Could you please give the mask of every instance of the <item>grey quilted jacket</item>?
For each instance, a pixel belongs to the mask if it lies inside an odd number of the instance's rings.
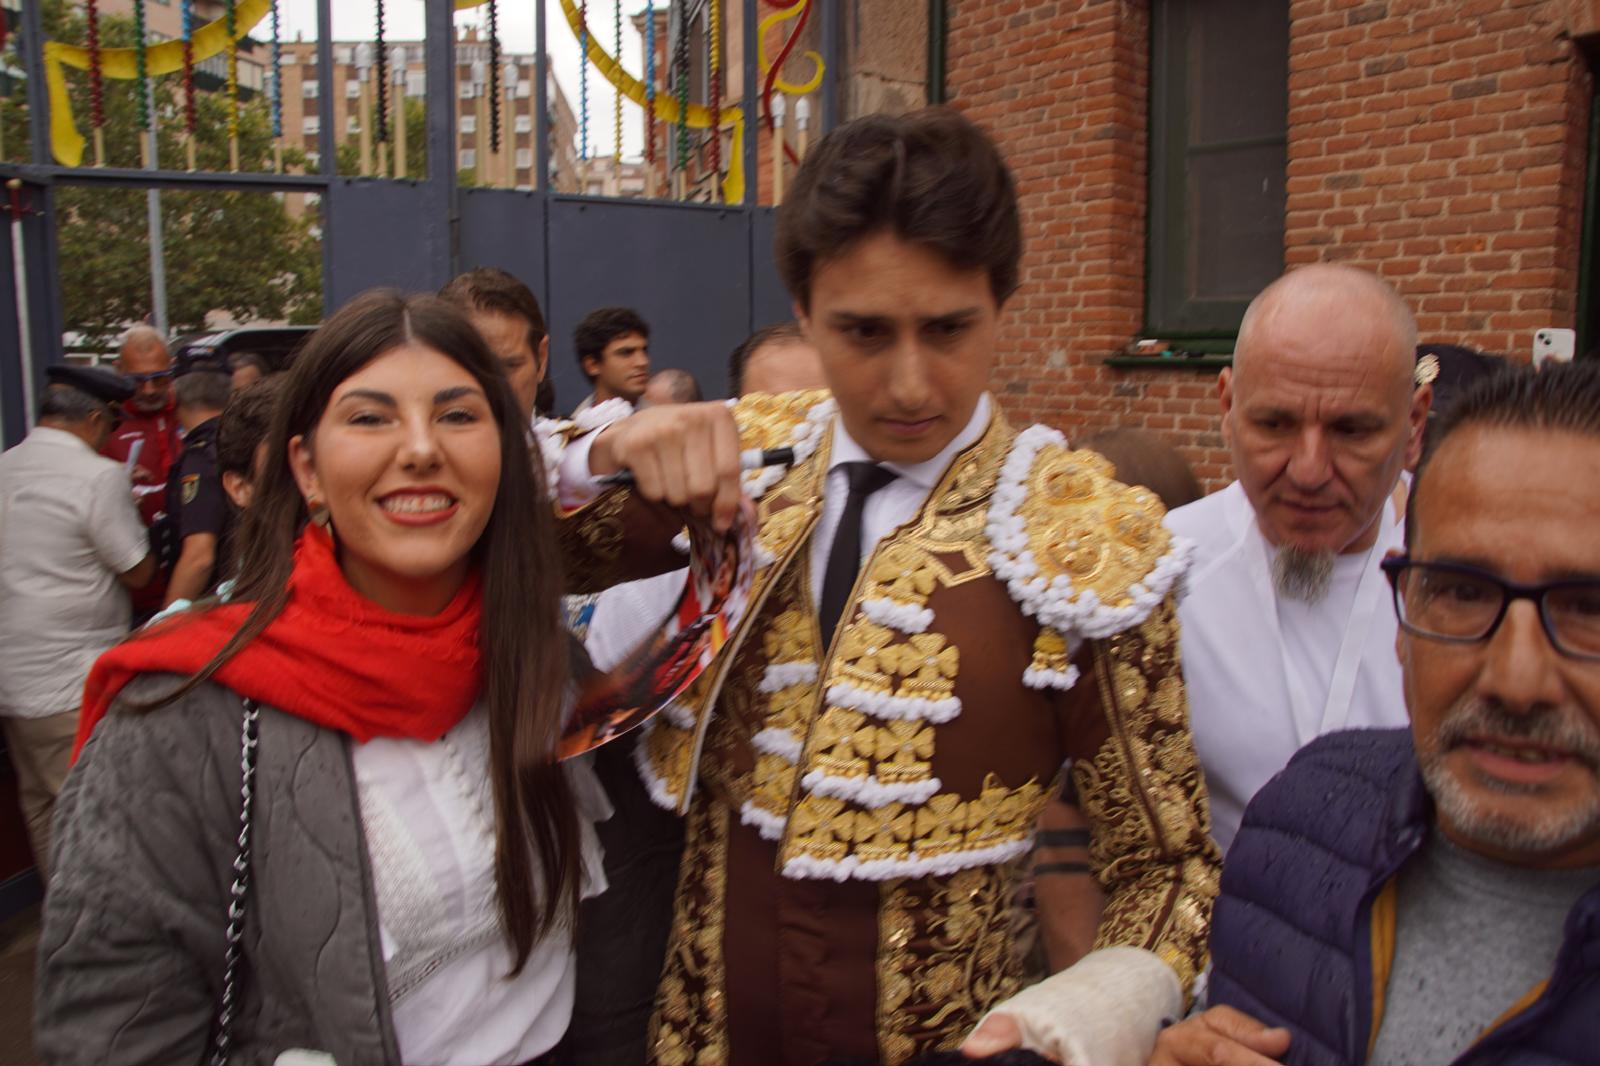
[[[36,1045],[44,1063],[200,1063],[208,1060],[223,979],[228,898],[239,827],[241,700],[227,689],[209,683],[175,704],[141,715],[116,710],[101,722],[66,783],[57,805],[53,870],[44,912],[36,1003]],[[341,1066],[399,1062],[375,917],[376,911],[347,738],[265,707],[260,714],[252,880],[247,901],[240,1005],[230,1062],[270,1064],[288,1048],[326,1052]],[[181,680],[168,674],[136,679],[126,695],[141,700],[170,690]]]

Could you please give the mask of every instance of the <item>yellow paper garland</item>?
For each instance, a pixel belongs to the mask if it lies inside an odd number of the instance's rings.
[[[88,48],[48,40],[43,47],[49,98],[52,154],[64,166],[80,166],[86,139],[79,133],[72,113],[64,66],[88,71],[90,64]],[[197,64],[222,52],[231,44],[225,18],[214,21],[192,33],[193,62]],[[145,48],[146,76],[170,74],[183,69],[184,42],[179,38]],[[138,76],[138,48],[113,48],[100,50],[102,77],[134,81]],[[269,13],[272,0],[241,0],[235,14],[237,30],[233,41],[241,40]]]

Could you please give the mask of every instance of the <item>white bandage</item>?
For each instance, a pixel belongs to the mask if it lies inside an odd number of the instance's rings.
[[[1184,1001],[1180,983],[1174,970],[1151,951],[1127,947],[1111,947],[1092,952],[1076,964],[997,1005],[989,1014],[1006,1014],[1016,1022],[1022,1034],[1021,1047],[1051,1058],[1065,1066],[1146,1066],[1164,1021],[1181,1016]]]

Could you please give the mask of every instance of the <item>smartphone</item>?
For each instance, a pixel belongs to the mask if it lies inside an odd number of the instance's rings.
[[[1575,329],[1541,328],[1534,333],[1532,356],[1533,365],[1537,368],[1547,361],[1571,362],[1575,357],[1576,338]]]

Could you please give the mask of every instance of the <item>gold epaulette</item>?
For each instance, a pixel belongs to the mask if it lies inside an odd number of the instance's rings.
[[[1172,535],[1163,524],[1164,510],[1152,492],[1115,481],[1111,464],[1095,452],[1071,449],[1062,434],[1043,426],[1033,426],[1018,435],[995,487],[987,521],[991,567],[1025,613],[1058,634],[1089,639],[1105,637],[1142,623],[1169,593],[1186,569],[1190,545]]]
[[[815,451],[836,412],[836,407],[828,390],[805,390],[778,394],[750,393],[731,404],[739,430],[742,450],[791,447],[795,453],[795,466],[804,463]],[[745,489],[752,498],[759,499],[787,472],[785,467],[770,467],[746,472],[744,476]]]

